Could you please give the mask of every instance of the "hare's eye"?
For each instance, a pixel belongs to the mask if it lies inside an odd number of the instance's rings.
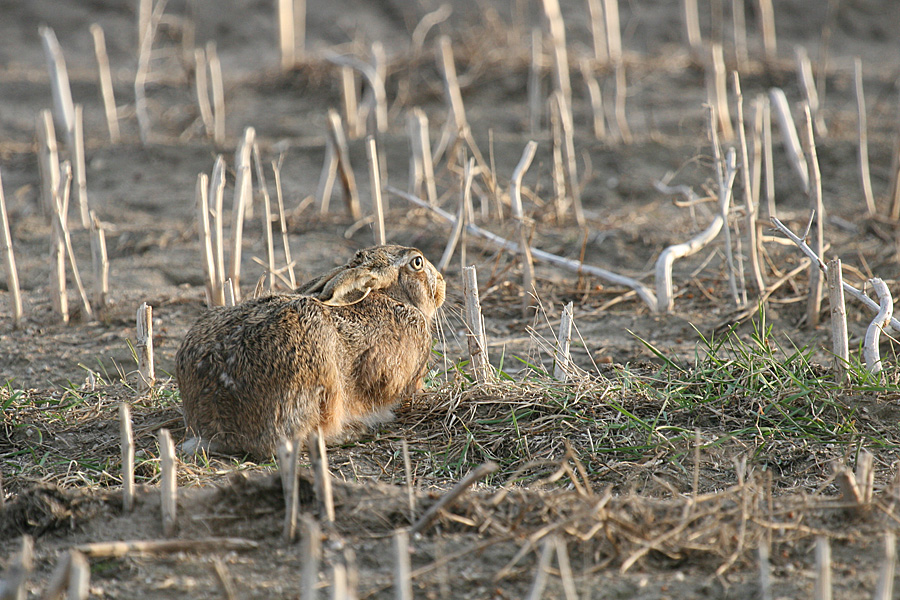
[[[422,270],[424,266],[424,260],[422,256],[414,256],[410,262],[411,267],[416,271]]]

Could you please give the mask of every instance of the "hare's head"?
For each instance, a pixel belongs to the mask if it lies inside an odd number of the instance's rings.
[[[416,307],[430,320],[445,300],[445,283],[443,277],[418,249],[394,245],[385,245],[359,250],[349,262],[297,288],[298,293],[315,297],[327,305],[344,306],[357,303],[373,291],[380,291],[400,302]]]

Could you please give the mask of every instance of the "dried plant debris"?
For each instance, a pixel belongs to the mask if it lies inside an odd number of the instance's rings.
[[[462,1],[429,10],[415,3],[332,0],[336,22],[311,3],[283,1],[242,6],[239,20],[230,5],[140,1],[130,17],[108,3],[9,2],[0,25],[0,55],[16,56],[5,71],[0,146],[4,224],[0,313],[0,597],[78,595],[131,598],[312,597],[538,598],[787,597],[883,595],[891,588],[900,496],[900,373],[887,312],[873,323],[876,293],[887,309],[897,294],[900,185],[896,74],[882,57],[897,28],[884,13],[832,2],[824,11],[807,11],[803,0],[758,3],[761,27],[748,27],[745,3],[657,3],[653,10],[617,0]],[[284,294],[371,244],[376,228],[386,242],[416,247],[440,263],[449,288],[423,389],[394,408],[394,420],[349,432],[308,456],[308,440],[294,440],[293,455],[249,457],[175,453],[176,505],[164,536],[160,440],[167,429],[176,448],[185,438],[181,393],[171,379],[176,349],[207,305],[246,300],[257,280]],[[819,304],[821,265],[839,257],[846,296],[842,309]],[[466,323],[460,274],[472,264],[482,315]],[[828,311],[847,316],[846,336],[836,351],[824,322]],[[134,449],[120,450],[120,406],[129,405]],[[125,508],[123,462],[134,462],[133,511]],[[145,341],[137,342],[135,309],[153,306]],[[140,377],[138,351],[153,344],[152,374]],[[272,239],[275,199],[283,244]],[[329,134],[329,111],[340,111],[338,127]],[[378,149],[365,178],[366,147]],[[226,282],[225,255],[237,260]],[[39,13],[50,29],[31,30]],[[479,319],[477,344],[465,344]]]

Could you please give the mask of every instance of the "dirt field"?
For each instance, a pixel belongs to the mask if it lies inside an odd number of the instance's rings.
[[[137,54],[136,2],[0,1],[0,169],[25,309],[22,327],[14,328],[6,280],[0,281],[0,460],[5,508],[0,508],[0,568],[13,565],[23,532],[35,536],[35,566],[28,593],[38,598],[59,558],[73,545],[99,541],[161,538],[157,432],[165,426],[180,443],[184,434],[177,387],[171,379],[175,353],[187,329],[206,308],[194,192],[198,172],[210,173],[219,152],[228,164],[225,223],[230,223],[235,148],[246,126],[254,126],[264,164],[284,156],[281,175],[291,250],[299,282],[330,269],[375,240],[371,221],[356,223],[344,210],[338,184],[327,215],[313,201],[325,155],[327,109],[342,109],[340,70],[324,59],[329,52],[369,59],[372,42],[382,42],[387,59],[388,131],[379,138],[390,185],[406,190],[409,165],[406,113],[418,106],[428,115],[434,144],[449,117],[435,51],[441,33],[452,40],[468,123],[498,187],[495,195],[476,178],[474,224],[512,240],[517,232],[509,211],[508,182],[528,140],[538,141],[537,155],[524,180],[525,212],[534,220],[533,247],[639,279],[652,288],[654,263],[661,250],[701,232],[715,215],[715,201],[691,207],[655,188],[657,180],[691,187],[701,198],[718,193],[706,121],[706,70],[689,52],[679,2],[640,0],[619,3],[627,94],[624,110],[633,139],[595,138],[581,60],[594,55],[587,2],[562,0],[572,78],[575,145],[586,227],[554,209],[553,154],[545,101],[553,83],[549,42],[543,55],[541,131],[529,132],[528,84],[532,27],[545,26],[540,3],[514,0],[462,1],[414,48],[412,31],[437,2],[308,2],[306,56],[288,74],[280,71],[273,1],[169,2],[156,39],[147,94],[151,131],[147,144],[140,141],[133,99]],[[816,537],[831,539],[835,594],[870,598],[880,573],[884,531],[897,530],[898,374],[892,339],[882,338],[887,374],[840,389],[825,386],[831,359],[827,301],[818,328],[806,326],[807,274],[802,270],[767,297],[763,345],[795,380],[777,380],[769,391],[710,382],[723,402],[689,405],[671,399],[673,376],[647,343],[691,373],[693,390],[734,369],[742,355],[726,344],[708,378],[694,362],[706,339],[722,336],[736,322],[736,337],[752,345],[757,294],[739,308],[730,299],[723,238],[674,265],[675,309],[656,315],[629,288],[536,262],[537,314],[521,317],[522,272],[516,256],[468,234],[465,262],[477,265],[491,359],[509,377],[494,385],[474,386],[466,377],[459,252],[446,272],[448,290],[433,372],[424,393],[399,405],[395,421],[329,451],[336,487],[337,523],[324,529],[320,595],[331,594],[333,565],[351,565],[360,597],[393,597],[394,531],[412,522],[401,445],[409,443],[416,516],[482,461],[499,462],[500,472],[480,483],[409,545],[415,595],[430,598],[519,598],[528,595],[543,552],[566,547],[578,598],[755,598],[760,594],[758,546],[770,547],[773,597],[812,595]],[[897,223],[888,218],[894,149],[899,135],[900,14],[889,0],[776,2],[777,61],[764,62],[757,2],[746,2],[748,61],[739,68],[748,123],[754,97],[780,86],[799,119],[802,98],[793,49],[805,46],[818,75],[824,39],[828,52],[821,112],[827,131],[816,135],[825,210],[826,258],[841,257],[846,280],[859,287],[876,275],[898,293]],[[185,458],[179,467],[179,539],[223,536],[252,540],[256,548],[91,559],[91,597],[208,598],[228,595],[214,566],[220,561],[241,598],[300,598],[301,546],[281,539],[283,493],[271,476],[276,464],[214,458],[208,464]],[[84,319],[70,270],[70,324],[60,324],[50,299],[50,221],[43,211],[34,124],[39,110],[53,106],[38,26],[52,26],[65,53],[74,102],[83,104],[89,202],[106,229],[111,297],[95,322]],[[220,149],[205,135],[196,99],[193,66],[183,58],[186,30],[197,48],[215,42],[224,75],[227,138]],[[450,224],[394,195],[388,195],[387,240],[420,248],[436,264],[450,234]],[[809,200],[788,159],[775,124],[774,181],[778,218],[799,232],[809,220]],[[121,513],[117,405],[132,402],[141,492],[135,514]],[[832,461],[854,466],[863,447],[875,455],[875,502],[857,515],[841,504]],[[547,347],[568,301],[575,302],[574,361],[584,372],[564,386],[537,372],[553,365]],[[141,301],[152,305],[158,386],[150,396],[136,392],[135,312]],[[862,58],[872,185],[879,215],[867,217],[859,173],[853,60]],[[123,141],[110,144],[89,26],[104,27]],[[244,230],[242,291],[246,296],[266,269],[263,205],[258,196]],[[730,2],[699,2],[703,40],[721,36],[728,73],[736,67]],[[764,225],[764,273],[770,285],[801,264],[801,253]],[[455,159],[435,165],[441,207],[456,214],[462,170]],[[93,287],[90,242],[73,200],[69,215],[73,249],[87,288]],[[364,139],[349,141],[364,216],[372,213]],[[589,62],[613,123],[616,78],[609,62]],[[565,560],[552,556],[545,598],[571,598]],[[848,304],[851,350],[857,350],[873,313],[854,301]],[[745,232],[743,186],[738,173],[731,224]],[[796,348],[808,348],[795,368],[789,358]],[[785,403],[785,415],[771,418],[768,407]],[[62,160],[71,157],[58,125]],[[276,222],[276,260],[284,265]]]

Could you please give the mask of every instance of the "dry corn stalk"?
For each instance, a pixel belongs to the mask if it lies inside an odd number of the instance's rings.
[[[74,152],[74,171],[76,186],[76,193],[80,214],[82,227],[85,229],[90,229],[90,213],[88,199],[86,180],[86,166],[83,129],[83,106],[78,103],[75,107]]]
[[[463,177],[463,187],[460,195],[458,212],[450,235],[443,254],[437,268],[443,273],[446,272],[453,255],[463,233],[468,219],[468,214],[467,207],[471,191],[474,174],[474,159],[470,159],[464,170]],[[465,266],[465,257],[464,259],[465,247],[461,253],[461,264]]]
[[[867,135],[867,118],[863,88],[862,67],[860,58],[856,57],[854,62],[855,74],[855,86],[858,114],[858,142],[860,175],[862,188],[868,215],[873,217],[876,213],[875,202],[872,190],[869,166]]]
[[[728,221],[728,217],[730,210],[730,197],[727,203],[722,200],[723,193],[731,196],[731,183],[727,183],[727,173],[730,169],[729,165],[735,164],[735,156],[734,149],[730,148],[727,155],[728,159],[726,163],[723,163],[716,122],[715,109],[709,105],[709,130],[713,151],[720,201],[719,206],[724,226],[724,246],[729,286],[735,306],[741,306],[741,297],[738,290],[736,281],[731,238],[731,232]]]
[[[818,536],[816,540],[815,552],[816,568],[815,594],[814,597],[817,600],[831,600],[832,585],[831,572],[831,549],[829,539],[825,536]]]
[[[620,23],[618,5],[618,0],[604,0],[604,12],[606,23],[607,46],[609,59],[611,63],[618,66],[622,61],[623,55],[621,45]]]
[[[257,186],[261,193],[263,201],[264,216],[263,221],[267,255],[267,267],[269,282],[269,290],[274,291],[275,275],[276,275],[274,245],[272,226],[272,221],[271,200],[268,191],[267,184],[258,147],[255,141],[252,148],[253,159],[256,172]]]
[[[463,276],[468,346],[472,371],[476,382],[481,383],[487,382],[492,379],[490,362],[488,358],[484,322],[479,299],[476,269],[473,265],[463,268]]]
[[[224,283],[223,290],[224,288],[224,306],[228,307],[232,307],[236,305],[236,302],[233,284],[231,278],[227,278]]]
[[[592,71],[589,61],[586,59],[581,62],[581,74],[588,92],[592,111],[592,122],[594,135],[595,139],[601,140],[606,137],[606,130],[604,116],[604,110],[601,89],[598,82]]]
[[[106,244],[105,231],[95,214],[92,210],[90,214],[91,222],[90,238],[94,278],[94,297],[93,302],[97,309],[101,311],[106,307],[109,288],[108,278],[109,274],[109,265]]]
[[[541,81],[543,48],[542,50],[543,38],[540,28],[535,28],[532,30],[531,57],[527,89],[529,108],[529,117],[530,135],[535,136],[540,129],[543,100]]]
[[[572,96],[569,69],[569,65],[566,44],[565,25],[562,17],[558,0],[543,0],[542,4],[547,21],[550,40],[553,50],[555,82],[555,88],[563,97],[566,106],[571,105]]]
[[[408,186],[409,193],[418,196],[423,196],[424,168],[421,151],[421,136],[419,135],[417,117],[411,112],[407,114],[407,133],[409,138],[410,148],[410,156]]]
[[[232,282],[236,301],[240,301],[240,276],[242,249],[242,242],[244,219],[248,217],[252,203],[252,175],[250,162],[252,147],[255,141],[255,129],[251,127],[246,127],[241,145],[238,148],[235,155],[235,166],[236,176],[234,198],[232,213],[231,244],[231,251],[228,275]]]
[[[429,203],[433,204],[437,203],[437,194],[434,176],[434,167],[430,144],[428,118],[420,108],[414,108],[407,118],[407,124],[411,147],[409,192],[414,195],[422,197],[423,185]]]
[[[452,13],[452,7],[448,2],[441,5],[435,10],[424,15],[414,29],[411,35],[411,40],[410,44],[414,58],[420,58],[425,41],[428,34],[434,27],[447,20]]]
[[[307,0],[293,0],[294,4],[293,12],[294,20],[294,44],[296,59],[301,60],[305,59],[306,51],[306,29],[307,7]]]
[[[750,145],[751,149],[751,178],[752,202],[756,209],[758,218],[760,203],[762,180],[763,150],[763,125],[765,96],[759,93],[754,99],[752,103],[754,116],[752,125]]]
[[[884,542],[885,554],[880,573],[874,597],[875,600],[890,600],[893,596],[896,560],[896,537],[894,531],[886,530],[884,536]]]
[[[281,68],[282,72],[290,71],[294,66],[296,62],[295,45],[295,35],[294,4],[293,0],[277,0],[277,19],[279,26],[279,42],[281,63]]]
[[[51,91],[54,103],[54,108],[57,124],[62,128],[71,145],[74,132],[75,108],[73,103],[66,65],[63,53],[53,29],[42,26],[39,31],[43,44],[50,74]]]
[[[774,110],[778,118],[786,152],[801,181],[804,191],[809,191],[809,167],[803,156],[803,152],[795,124],[784,92],[779,88],[772,88],[769,93],[770,105]]]
[[[526,600],[540,600],[546,587],[548,578],[548,574],[555,544],[553,536],[548,536],[544,538],[541,547],[541,551],[532,584],[526,597]]]
[[[609,58],[607,37],[602,6],[602,0],[587,0],[588,7],[591,24],[591,32],[594,55],[593,59],[596,63],[601,64],[606,63]]]
[[[334,184],[338,170],[338,158],[333,139],[330,133],[326,137],[325,157],[316,192],[316,199],[319,205],[320,213],[324,214],[328,213]]]
[[[685,29],[688,45],[695,60],[698,60],[701,55],[703,46],[700,28],[698,8],[697,0],[682,0],[682,6]]]
[[[758,0],[760,27],[763,37],[763,42],[765,58],[766,62],[774,62],[777,57],[777,45],[773,4],[771,0]]]
[[[303,526],[303,533],[301,545],[301,600],[314,600],[318,597],[317,590],[319,563],[321,559],[322,550],[321,545],[322,531],[317,522],[308,514],[304,513],[301,519]]]
[[[33,569],[34,548],[33,539],[30,535],[24,534],[21,538],[20,550],[13,559],[3,573],[3,577],[0,581],[0,597],[7,599],[24,600],[28,597],[27,590],[28,577]]]
[[[827,135],[827,128],[822,114],[819,109],[820,104],[811,64],[807,51],[803,46],[797,46],[795,49],[800,87],[803,89],[806,100],[809,104],[811,113],[816,125],[816,132],[821,136]]]
[[[23,309],[13,248],[2,184],[2,179],[0,179],[0,233],[3,250],[8,292],[9,291],[14,327],[18,327],[23,315]]]
[[[44,213],[48,215],[52,214],[55,203],[55,195],[59,187],[60,165],[58,156],[57,141],[51,112],[47,109],[40,111],[36,124],[38,142],[39,164],[41,176],[42,200],[41,205]]]
[[[337,169],[340,175],[344,193],[344,199],[349,214],[355,220],[360,220],[361,213],[355,176],[349,158],[349,150],[344,129],[339,114],[333,109],[329,109],[328,113],[329,127],[329,133],[336,155]]]
[[[174,445],[169,431],[163,427],[159,433],[161,480],[160,486],[163,532],[165,537],[172,537],[175,533],[177,522],[177,477]]]
[[[553,377],[558,380],[565,382],[567,378],[571,363],[570,355],[571,333],[573,322],[573,302],[570,301],[563,309],[561,316],[555,352]]]
[[[574,146],[574,122],[570,105],[566,100],[564,95],[557,91],[555,105],[559,113],[559,121],[562,132],[562,144],[566,181],[566,189],[573,204],[575,219],[580,228],[585,226],[585,218],[581,201],[581,190],[577,173],[577,161]]]
[[[532,297],[534,285],[534,270],[522,204],[521,193],[522,179],[533,160],[537,147],[537,142],[529,141],[513,173],[510,183],[509,195],[512,211],[512,215],[515,220],[518,233],[520,253],[523,273],[523,317],[527,315],[532,306]]]
[[[136,71],[134,84],[135,102],[135,109],[141,142],[145,146],[150,140],[150,130],[151,124],[147,106],[145,88],[149,73],[153,41],[155,37],[157,27],[162,17],[167,0],[159,0],[153,8],[148,20],[140,24],[138,60],[138,66]]]
[[[90,28],[94,42],[95,56],[97,61],[101,91],[111,143],[116,144],[120,141],[120,132],[118,120],[118,114],[116,106],[104,34],[103,28],[99,24],[93,23]]]
[[[137,309],[136,326],[136,340],[135,347],[138,357],[138,370],[141,390],[146,391],[152,388],[155,383],[155,375],[153,345],[153,332],[152,307],[145,302]]]
[[[726,77],[722,44],[714,43],[710,47],[707,65],[707,94],[710,105],[715,107],[715,113],[719,129],[725,141],[731,141],[734,135],[727,98]]]
[[[137,35],[138,51],[139,51],[151,17],[153,6],[153,0],[138,0],[137,21]]]
[[[398,600],[413,600],[413,595],[411,575],[409,541],[409,532],[405,529],[396,529],[393,537],[394,541],[395,566],[394,573],[395,598]]]
[[[61,242],[67,256],[72,269],[73,278],[80,296],[85,319],[92,320],[94,316],[92,308],[81,279],[74,252],[65,216],[65,208],[68,204],[68,200],[72,175],[68,160],[63,164],[66,172],[62,202],[57,202],[56,209],[52,216],[54,227],[54,237]],[[64,278],[64,265],[63,267],[63,280]]]
[[[554,190],[554,201],[557,221],[562,222],[564,218],[564,213],[566,193],[566,181],[563,156],[563,133],[558,102],[559,95],[554,93],[550,98],[549,109],[549,119],[552,141],[552,161],[551,174]]]
[[[864,450],[858,454],[856,472],[841,463],[835,463],[835,479],[841,492],[841,500],[847,505],[847,509],[858,516],[862,516],[869,512],[872,505],[874,486],[874,478],[873,457],[868,451]]]
[[[763,128],[762,139],[763,154],[765,171],[765,183],[767,206],[767,213],[769,218],[777,218],[777,213],[775,199],[774,172],[774,160],[772,146],[771,103],[767,97],[764,97],[762,123]]]
[[[214,129],[213,133],[214,143],[219,147],[223,146],[225,139],[225,115],[224,86],[221,65],[218,56],[215,43],[211,41],[206,45],[206,59],[209,70],[210,86],[212,90],[213,106],[213,125]]]
[[[744,0],[732,0],[733,37],[735,49],[735,60],[738,72],[743,70],[748,62],[748,55],[746,37],[745,9]]]
[[[835,257],[829,264],[827,276],[831,313],[831,323],[833,347],[833,366],[838,383],[843,383],[849,361],[849,349],[846,310],[843,287],[842,268],[840,259]]]
[[[893,157],[891,169],[891,179],[888,190],[889,195],[888,202],[891,219],[895,221],[900,220],[900,131],[898,131],[894,145]]]
[[[74,170],[77,187],[76,194],[81,211],[81,223],[86,230],[89,226],[85,172],[83,135],[80,112],[81,108],[74,106],[64,56],[53,30],[47,27],[40,27],[39,31],[42,38],[49,70],[57,124],[62,127],[66,137],[66,142],[74,158]],[[49,212],[52,214],[52,205]]]
[[[758,294],[763,294],[766,288],[760,261],[760,242],[757,231],[756,223],[758,207],[754,201],[755,191],[751,177],[750,158],[748,154],[748,147],[744,120],[743,101],[738,73],[734,71],[733,75],[736,100],[736,109],[737,115],[739,144],[741,151],[743,182],[745,201],[748,253],[750,265],[751,279]]]
[[[206,54],[202,48],[197,48],[194,53],[194,62],[195,86],[200,116],[207,138],[213,138],[215,131],[215,125],[209,91]]]
[[[279,471],[281,476],[286,508],[285,520],[283,534],[285,541],[289,543],[293,542],[296,536],[296,524],[299,508],[299,490],[297,473],[298,463],[298,453],[300,444],[292,440],[286,439],[281,442],[277,450]]]
[[[806,152],[810,175],[809,197],[811,213],[815,220],[815,228],[812,240],[812,250],[817,254],[821,255],[824,245],[824,221],[825,217],[820,173],[812,122],[808,105],[804,104]],[[823,279],[819,270],[814,264],[810,266],[809,279],[810,289],[807,310],[807,324],[811,327],[818,325],[823,291]]]
[[[770,554],[768,543],[764,537],[760,541],[757,551],[759,563],[760,595],[763,600],[772,600],[773,596],[772,592]]]
[[[366,117],[366,130],[378,138],[387,131],[389,114],[387,104],[386,93],[383,95],[374,88],[380,80],[382,86],[386,86],[387,76],[387,57],[382,42],[375,40],[370,47],[370,65],[376,76],[375,85],[371,85],[365,89],[361,103],[361,107]],[[382,179],[387,180],[387,173],[383,170]]]
[[[51,234],[51,292],[54,309],[63,323],[68,323],[69,319],[68,302],[66,287],[65,262],[65,245],[63,231],[62,219],[57,218],[60,213],[59,207],[67,201],[71,176],[71,168],[67,160],[63,165],[60,172],[64,172],[68,175],[59,185],[64,190],[62,194],[56,189],[52,191]],[[65,200],[61,200],[61,194]]]
[[[122,469],[123,497],[123,509],[126,513],[132,511],[134,504],[134,461],[135,447],[133,437],[130,408],[129,404],[122,402],[119,407],[120,434]]]
[[[456,70],[451,41],[448,36],[444,35],[439,38],[439,60],[444,79],[447,102],[451,117],[448,121],[448,125],[452,123],[455,127],[455,132],[458,137],[468,128],[468,124]]]
[[[296,282],[293,259],[292,261],[285,213],[281,181],[281,167],[284,156],[282,153],[278,161],[272,161],[272,166],[276,191],[276,196],[279,213],[279,220],[286,266],[288,273],[290,287],[292,291],[296,286]]]
[[[357,139],[365,132],[361,126],[357,93],[357,79],[356,74],[352,68],[348,66],[340,66],[340,72],[341,76],[342,98],[344,113],[344,119],[346,123],[348,137],[352,139]]]
[[[206,292],[209,306],[215,306],[215,299],[218,295],[216,285],[216,272],[211,233],[209,222],[208,177],[204,172],[198,175],[196,187],[196,196],[198,224],[198,232],[200,240],[202,263],[204,268]]]
[[[624,61],[620,61],[615,64],[615,121],[621,141],[626,145],[631,143],[633,138],[627,121],[626,110],[627,85],[625,71],[625,65]]]
[[[365,78],[373,95],[375,107],[375,131],[382,133],[386,132],[388,127],[388,114],[385,84],[382,74],[382,69],[367,63],[355,57],[327,53],[325,59],[337,65],[350,67],[360,72]]]
[[[880,373],[883,368],[879,346],[881,332],[890,322],[893,315],[893,302],[890,291],[884,281],[879,278],[872,278],[868,282],[875,291],[880,303],[880,310],[869,326],[866,331],[863,349],[867,369],[874,374]]]
[[[307,441],[307,447],[310,463],[310,467],[313,472],[315,492],[320,511],[320,516],[327,524],[333,524],[335,519],[335,513],[332,489],[331,476],[328,465],[328,460],[324,437],[320,430],[311,434]]]
[[[223,155],[218,155],[213,168],[208,195],[210,214],[212,221],[211,230],[213,237],[215,275],[214,284],[215,295],[212,305],[221,306],[225,305],[224,284],[226,278],[224,256],[224,219],[223,210],[225,179],[225,167]]]
[[[373,136],[369,136],[366,141],[366,145],[370,179],[370,183],[376,227],[375,232],[375,237],[376,245],[382,245],[386,244],[386,239],[384,213],[382,199],[381,179],[376,142]]]
[[[81,553],[75,550],[70,550],[68,585],[67,600],[86,600],[90,594],[90,566],[85,556]]]

